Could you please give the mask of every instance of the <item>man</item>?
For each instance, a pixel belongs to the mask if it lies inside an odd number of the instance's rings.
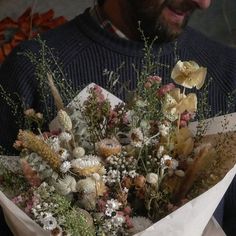
[[[199,64],[208,68],[208,77],[213,79],[208,90],[208,101],[211,107],[211,115],[218,114],[221,110],[224,114],[227,108],[228,94],[235,88],[236,62],[236,51],[208,39],[198,32],[186,26],[189,18],[196,9],[205,9],[209,7],[211,0],[98,0],[98,5],[91,9],[87,9],[84,13],[73,20],[58,28],[42,35],[48,46],[58,53],[66,78],[74,89],[85,86],[91,82],[95,82],[103,87],[107,86],[107,79],[104,75],[103,70],[114,71],[125,62],[119,71],[119,84],[116,84],[116,94],[124,99],[124,92],[120,88],[120,84],[128,84],[130,89],[134,89],[136,85],[136,71],[134,67],[139,70],[142,66],[144,42],[139,29],[139,21],[141,30],[145,36],[150,41],[157,37],[153,47],[153,52],[157,59],[158,65],[154,73],[162,77],[166,83],[170,79],[170,70],[178,59],[185,60],[194,60]],[[26,57],[20,56],[16,53],[28,50],[37,53],[39,49],[36,41],[28,41],[20,45],[7,59],[0,69],[0,83],[8,93],[17,93],[24,99],[24,103],[29,107],[33,107],[37,111],[41,111],[43,106],[39,99],[38,83],[35,79],[35,67]],[[8,105],[1,98],[0,105],[0,144],[9,151],[16,136],[18,128],[14,122],[18,115],[13,116]],[[53,107],[52,98],[47,98],[49,106]]]

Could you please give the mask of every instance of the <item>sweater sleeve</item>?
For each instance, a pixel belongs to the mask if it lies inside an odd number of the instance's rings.
[[[33,106],[36,90],[36,82],[34,79],[34,69],[32,64],[26,57],[19,53],[25,51],[24,47],[20,46],[13,51],[5,61],[0,68],[0,84],[1,88],[0,105],[0,145],[3,149],[4,153],[11,154],[15,153],[13,146],[15,140],[20,127],[22,128],[22,117],[24,106],[29,107]]]

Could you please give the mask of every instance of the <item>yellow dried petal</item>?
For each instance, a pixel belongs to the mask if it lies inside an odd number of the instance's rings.
[[[192,93],[188,94],[187,96],[183,94],[180,93],[180,89],[179,88],[175,88],[167,94],[166,94],[162,109],[163,109],[163,113],[165,116],[167,118],[172,121],[174,121],[179,118],[177,117],[181,114],[186,111],[191,112],[195,112],[197,109],[197,98],[196,94]]]
[[[183,157],[187,157],[193,150],[194,146],[194,141],[192,132],[186,127],[179,129],[177,133],[176,134],[176,141],[175,150],[177,154],[183,156]]]
[[[192,61],[183,61],[185,62],[180,61],[179,60],[173,69],[171,74],[171,78],[178,84],[183,86],[187,88],[191,88],[195,87],[198,89],[200,89],[204,83],[206,77],[207,71],[207,69],[203,67],[199,67],[199,66],[196,62]]]
[[[191,112],[195,112],[197,109],[197,98],[196,94],[192,93],[189,94],[176,105],[176,110],[178,114],[182,114],[185,111]]]

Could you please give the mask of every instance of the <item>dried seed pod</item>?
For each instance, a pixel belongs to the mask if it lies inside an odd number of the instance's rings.
[[[140,176],[136,176],[134,180],[134,184],[136,188],[141,189],[139,188],[144,188],[146,180],[146,178],[142,175],[138,175]]]
[[[179,177],[184,177],[185,176],[185,172],[182,170],[177,170],[175,171],[175,175],[177,175]]]

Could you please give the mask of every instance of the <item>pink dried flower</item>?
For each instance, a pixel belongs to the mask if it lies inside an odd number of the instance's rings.
[[[132,211],[132,209],[128,206],[126,207],[125,207],[123,211],[125,215],[130,215]]]
[[[14,204],[18,204],[23,202],[22,196],[20,195],[18,196],[13,198],[12,201]]]
[[[145,82],[144,87],[147,89],[151,87],[153,86],[151,85],[158,84],[162,81],[162,78],[158,76],[149,76],[148,78],[147,76],[147,81]]]
[[[120,216],[124,216],[124,212],[122,211],[116,211],[116,214]]]
[[[27,202],[27,204],[24,210],[25,213],[29,214],[30,213],[32,208],[33,208],[33,204],[34,205],[32,201],[28,201],[30,202]]]
[[[14,144],[13,143],[13,147],[17,150],[20,150],[24,148],[23,143],[22,141],[16,140]]]
[[[189,112],[185,112],[181,114],[180,121],[180,127],[186,127],[188,124],[189,120],[193,119],[192,118],[192,116],[193,114]]]
[[[170,91],[175,88],[175,85],[173,83],[169,83],[169,84],[164,85],[159,89],[157,91],[157,96],[163,96]]]
[[[145,88],[148,89],[152,86],[152,83],[149,81],[147,81],[144,85]]]
[[[105,212],[106,206],[106,202],[103,200],[99,199],[97,202],[99,211],[101,212]]]
[[[184,120],[180,120],[180,122],[179,126],[182,127],[186,127],[187,126],[187,122]]]
[[[104,95],[103,95],[101,87],[97,85],[96,84],[93,88],[93,91],[97,98],[99,103],[103,103],[105,99]]]
[[[148,80],[154,84],[155,83],[160,83],[162,80],[162,78],[158,76],[150,76],[149,75]]]
[[[110,128],[119,123],[118,114],[116,111],[112,110],[110,110],[109,118],[108,123],[108,124]]]
[[[125,220],[127,227],[128,228],[133,228],[133,226],[131,218],[127,215],[125,216]]]
[[[126,113],[122,118],[122,123],[124,124],[128,124],[129,122],[128,115]]]
[[[47,139],[54,136],[57,136],[61,133],[58,129],[58,131],[44,132],[43,131],[43,135],[44,139]]]
[[[187,122],[191,119],[191,114],[189,112],[185,112],[181,114],[181,120],[183,120]]]

